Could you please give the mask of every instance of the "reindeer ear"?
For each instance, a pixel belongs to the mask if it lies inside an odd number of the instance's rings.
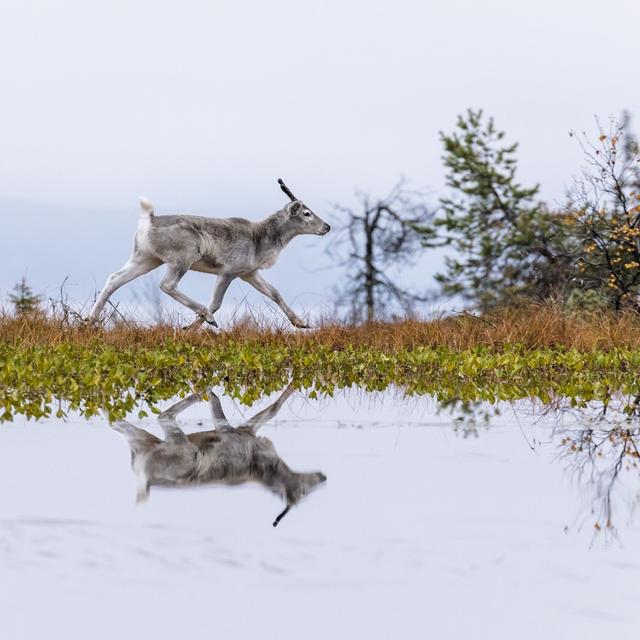
[[[296,201],[293,202],[287,206],[287,210],[291,217],[292,216],[296,216],[301,210],[302,206],[300,202]]]

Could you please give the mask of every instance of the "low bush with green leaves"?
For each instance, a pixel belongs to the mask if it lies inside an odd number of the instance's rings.
[[[166,341],[162,348],[141,346],[117,347],[97,341],[89,344],[24,345],[0,343],[0,421],[8,421],[18,414],[37,419],[51,416],[64,417],[73,411],[89,418],[105,408],[113,418],[135,411],[141,417],[157,411],[158,402],[195,390],[203,392],[210,386],[221,385],[229,395],[247,404],[292,382],[295,387],[306,390],[312,398],[356,386],[366,391],[383,391],[392,386],[409,396],[430,394],[440,402],[463,401],[486,401],[491,403],[529,398],[546,404],[567,397],[575,407],[592,401],[607,402],[613,396],[626,397],[629,408],[640,392],[637,373],[640,367],[640,350],[621,348],[587,352],[565,347],[532,349],[516,344],[497,349],[483,346],[460,350],[444,347],[421,346],[390,351],[364,346],[349,346],[338,349],[310,342],[294,345],[272,343],[227,341],[208,346],[191,345],[183,342]]]

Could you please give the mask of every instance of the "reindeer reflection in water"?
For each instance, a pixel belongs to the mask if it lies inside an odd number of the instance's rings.
[[[125,437],[132,452],[132,466],[138,485],[137,501],[147,499],[151,486],[176,486],[215,483],[236,485],[247,482],[257,482],[285,500],[286,506],[273,523],[274,528],[291,508],[327,478],[322,472],[300,473],[292,471],[280,457],[269,439],[256,436],[260,427],[276,415],[294,390],[290,385],[271,405],[238,427],[232,427],[223,412],[220,400],[210,389],[208,397],[215,430],[186,435],[177,424],[177,414],[203,399],[201,394],[191,394],[161,413],[158,419],[164,433],[164,441],[124,420],[117,420],[110,425]]]

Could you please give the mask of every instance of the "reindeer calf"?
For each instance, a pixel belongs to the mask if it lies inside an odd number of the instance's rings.
[[[331,227],[292,194],[283,182],[279,180],[280,187],[291,200],[287,206],[260,222],[255,223],[241,218],[216,219],[189,215],[175,215],[155,216],[152,203],[141,197],[141,209],[131,257],[122,268],[110,275],[88,317],[89,322],[95,322],[111,295],[123,285],[163,264],[167,264],[167,271],[160,284],[160,289],[196,313],[196,320],[189,326],[196,326],[204,322],[217,326],[214,314],[220,307],[227,288],[235,278],[240,278],[277,303],[295,327],[309,328],[285,302],[277,289],[265,281],[258,271],[274,265],[280,252],[294,237],[304,234],[326,235]],[[219,275],[211,303],[207,308],[178,290],[178,282],[190,270]]]

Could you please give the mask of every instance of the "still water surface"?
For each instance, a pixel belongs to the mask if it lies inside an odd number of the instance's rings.
[[[640,527],[633,513],[640,486],[637,463],[640,429],[614,412],[545,410],[525,404],[466,407],[440,407],[429,397],[406,399],[394,391],[371,396],[357,389],[330,399],[310,400],[299,392],[274,394],[248,409],[221,395],[218,403],[193,398],[161,407],[179,412],[162,427],[156,418],[109,424],[106,419],[32,422],[17,420],[0,428],[0,638],[207,638],[215,636],[278,638],[444,638],[637,637],[640,584]],[[290,510],[275,529],[271,524],[289,503]]]

